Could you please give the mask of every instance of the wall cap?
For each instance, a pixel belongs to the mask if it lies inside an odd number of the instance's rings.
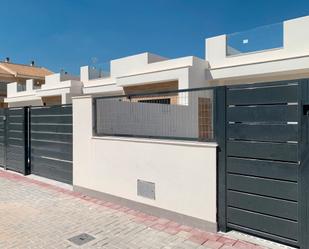
[[[179,140],[169,140],[149,138],[131,138],[115,136],[93,136],[92,139],[99,140],[121,141],[134,142],[143,143],[147,143],[166,144],[184,146],[203,147],[211,147],[215,148],[219,145],[215,142],[203,142]]]
[[[92,95],[82,95],[78,96],[75,96],[71,98],[74,99],[83,99],[86,98],[84,99],[91,98],[92,98]]]

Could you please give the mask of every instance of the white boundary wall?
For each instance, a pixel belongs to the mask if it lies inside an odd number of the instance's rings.
[[[137,204],[145,204],[153,207],[146,210],[154,214],[165,212],[177,214],[178,221],[192,225],[197,222],[201,223],[205,222],[204,226],[210,230],[216,230],[216,155],[217,145],[213,143],[205,143],[178,141],[125,138],[115,137],[93,137],[92,99],[90,96],[73,97],[73,184],[75,189],[106,194],[110,196],[119,197],[124,201],[133,202]],[[137,195],[137,179],[139,179],[155,183],[156,193],[156,200],[144,198]]]

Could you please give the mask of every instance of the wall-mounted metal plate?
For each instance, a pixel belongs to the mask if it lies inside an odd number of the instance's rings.
[[[149,182],[138,179],[137,182],[137,195],[140,196],[151,199],[155,200],[155,183],[151,182]]]
[[[68,240],[76,245],[80,246],[85,244],[95,239],[96,238],[88,234],[84,233],[83,233],[81,234],[80,234],[69,239]]]

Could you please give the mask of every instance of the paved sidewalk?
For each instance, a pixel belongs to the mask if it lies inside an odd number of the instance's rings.
[[[201,248],[240,249],[261,249],[265,247],[230,238],[225,235],[208,233],[200,230],[178,224],[168,220],[144,214],[122,206],[85,196],[75,192],[12,173],[0,170],[0,249],[15,248],[58,248],[97,248],[120,249],[150,248],[181,249]],[[81,246],[76,245],[67,239],[83,233],[93,236],[93,240]],[[87,242],[85,238],[78,242]]]

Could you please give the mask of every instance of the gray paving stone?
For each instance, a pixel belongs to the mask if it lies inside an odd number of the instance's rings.
[[[34,249],[45,249],[54,248],[58,249],[67,248],[75,249],[79,248],[132,249],[206,249],[208,248],[188,240],[189,233],[182,231],[174,235],[161,231],[153,229],[142,223],[136,222],[135,216],[106,207],[69,195],[57,191],[21,181],[15,181],[0,177],[0,249],[23,249],[27,248]],[[72,237],[84,233],[92,235],[95,239],[81,246],[77,246],[67,240]]]
[[[4,178],[0,178],[0,220],[1,224],[0,229],[0,248],[22,248],[20,249],[29,248],[34,249],[39,248],[103,248],[114,249],[160,248],[165,245],[174,241],[183,240],[183,238],[173,235],[166,234],[150,228],[142,224],[134,222],[133,216],[114,210],[80,199],[34,185],[26,183],[12,181]],[[82,233],[90,233],[96,239],[79,247],[77,247],[67,240],[68,239]]]

